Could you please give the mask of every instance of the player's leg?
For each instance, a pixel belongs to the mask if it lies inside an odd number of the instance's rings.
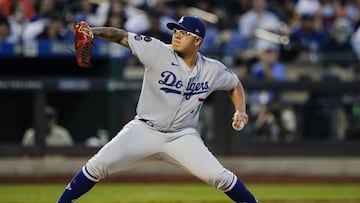
[[[188,134],[173,140],[167,143],[165,149],[165,153],[169,156],[167,161],[171,162],[183,168],[209,184],[221,190],[233,200],[236,202],[257,203],[258,201],[240,180],[237,176],[227,169],[222,166],[222,165],[206,147],[198,134]]]
[[[141,163],[146,161],[159,151],[160,147],[159,147],[165,140],[156,134],[150,132],[144,123],[139,121],[132,121],[124,127],[112,140],[99,150],[97,154],[91,158],[73,178],[67,186],[59,199],[58,203],[71,203],[87,192],[101,179],[116,171],[126,170],[132,168]]]
[[[60,197],[58,201],[58,203],[71,203],[82,195],[91,189],[97,182],[97,180],[93,177],[87,177],[83,171],[87,169],[83,166],[75,175],[72,179],[68,184]]]

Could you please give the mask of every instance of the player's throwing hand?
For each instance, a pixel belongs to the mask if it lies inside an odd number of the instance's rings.
[[[236,111],[233,116],[232,121],[232,125],[233,129],[237,131],[241,131],[248,122],[248,115],[244,112]]]

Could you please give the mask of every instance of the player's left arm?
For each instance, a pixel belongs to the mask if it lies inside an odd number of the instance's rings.
[[[235,130],[239,130],[238,131],[243,129],[244,125],[248,123],[248,116],[246,112],[246,107],[245,92],[242,85],[240,81],[239,81],[236,87],[233,89],[229,91],[230,97],[232,102],[234,106],[235,112],[232,119],[232,126]]]
[[[128,33],[126,30],[112,27],[92,27],[91,29],[95,37],[101,38],[101,39],[118,43],[126,47],[129,47],[128,37]]]

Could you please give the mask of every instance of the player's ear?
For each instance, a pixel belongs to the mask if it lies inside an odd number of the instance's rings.
[[[196,37],[195,40],[195,44],[196,46],[200,46],[202,44],[203,40],[204,39],[200,37]]]

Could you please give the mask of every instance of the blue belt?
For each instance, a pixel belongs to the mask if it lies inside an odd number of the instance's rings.
[[[154,124],[149,120],[141,118],[138,119],[143,122],[152,127],[154,127]]]
[[[156,130],[160,132],[166,133],[175,132],[173,131],[162,130],[158,128],[149,120],[141,118],[137,119],[145,123]]]

